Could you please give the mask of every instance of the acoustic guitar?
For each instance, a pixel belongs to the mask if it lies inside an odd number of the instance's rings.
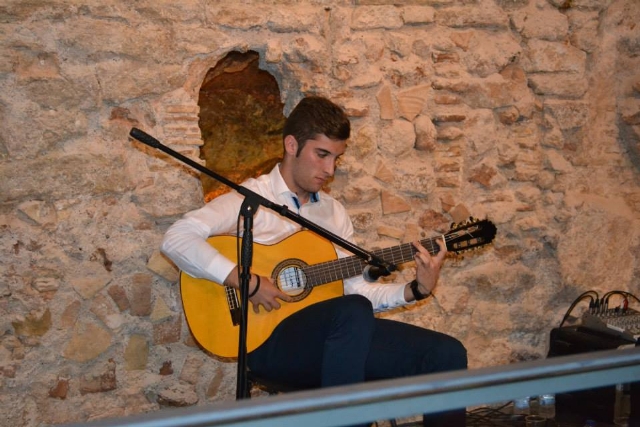
[[[281,302],[281,308],[268,312],[261,307],[259,313],[255,313],[251,308],[248,312],[247,352],[254,350],[268,338],[279,323],[294,313],[312,304],[343,295],[343,285],[342,280],[362,274],[367,265],[361,258],[354,256],[338,258],[331,242],[309,231],[300,231],[273,245],[254,244],[252,273],[271,278],[280,289],[292,297],[292,302]],[[191,331],[200,345],[215,355],[223,357],[237,357],[239,336],[239,321],[240,317],[239,296],[234,288],[203,279],[197,279],[181,272],[181,291],[185,315]],[[476,220],[472,218],[465,223],[453,225],[449,233],[420,241],[431,254],[437,254],[440,249],[436,241],[445,239],[448,252],[457,253],[488,244],[495,238],[496,226],[488,220]],[[372,251],[372,253],[386,262],[397,265],[413,261],[416,250],[410,242],[398,246]],[[227,258],[237,262],[238,237],[225,235],[209,237],[208,242]]]

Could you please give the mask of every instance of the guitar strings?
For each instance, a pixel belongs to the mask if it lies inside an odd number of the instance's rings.
[[[492,239],[491,230],[495,235],[495,227],[490,223],[486,224],[487,219],[450,230],[447,234],[429,238],[419,241],[433,256],[440,251],[440,246],[436,242],[443,239],[448,250],[456,252],[485,244]],[[361,274],[367,266],[367,262],[358,256],[349,256],[312,265],[307,265],[296,271],[303,273],[305,286],[314,286],[339,280]],[[375,256],[395,265],[412,261],[418,250],[409,242],[395,247],[376,250],[371,253]],[[472,234],[469,230],[469,226],[475,226],[483,229],[482,224],[486,225],[488,233],[476,235],[478,228]],[[450,242],[461,239],[461,234],[471,238],[450,246]]]
[[[302,268],[303,272],[307,278],[307,284],[313,286],[338,280],[347,277],[351,277],[362,273],[367,264],[367,262],[356,256],[350,256],[313,265]],[[374,255],[381,257],[382,259],[389,260],[394,264],[401,264],[412,260],[417,251],[411,243],[406,243],[393,248],[384,248],[379,250],[373,251]],[[419,242],[432,254],[438,253],[440,249],[436,242],[444,236],[436,236]],[[444,235],[445,242],[451,241],[455,236]]]

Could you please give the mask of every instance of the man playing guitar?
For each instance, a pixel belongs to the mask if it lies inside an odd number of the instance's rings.
[[[434,256],[419,243],[415,242],[416,279],[409,283],[370,283],[360,275],[339,282],[345,295],[333,295],[290,312],[276,323],[255,346],[248,346],[247,364],[252,371],[264,378],[310,388],[352,384],[367,381],[463,369],[467,367],[466,349],[459,341],[445,334],[401,322],[374,317],[374,312],[409,304],[429,296],[436,285],[447,248],[444,239],[438,238]],[[284,158],[270,173],[245,181],[242,185],[314,222],[346,240],[353,241],[353,226],[343,205],[321,189],[334,174],[337,160],[346,151],[346,142],[350,135],[350,122],[341,108],[323,97],[306,97],[296,106],[285,123],[283,134]],[[210,236],[237,235],[237,217],[244,198],[234,191],[218,197],[199,209],[188,213],[169,228],[162,243],[162,250],[184,272],[193,277],[214,283],[204,282],[197,287],[216,286],[237,289],[239,278],[237,261],[208,242]],[[254,314],[284,312],[288,306],[297,304],[291,294],[284,291],[270,273],[253,270],[249,286],[249,298]],[[267,209],[259,209],[255,216],[253,234],[256,244],[272,246],[302,232],[298,224]],[[465,414],[463,410],[425,415],[425,425],[464,426]],[[296,252],[313,254],[317,248],[310,243],[296,245]],[[349,256],[336,247],[338,258]],[[255,319],[249,322],[250,331],[255,325]],[[212,306],[209,311],[224,310]]]

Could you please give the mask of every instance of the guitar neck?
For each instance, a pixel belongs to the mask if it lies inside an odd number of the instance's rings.
[[[362,274],[368,264],[362,259],[356,256],[351,256],[335,260],[308,266],[303,269],[309,285],[314,286],[352,277]],[[385,248],[372,251],[373,255],[390,264],[397,265],[412,261],[417,251],[411,242],[393,247]],[[442,237],[436,237],[419,241],[433,256],[441,250],[436,241]]]

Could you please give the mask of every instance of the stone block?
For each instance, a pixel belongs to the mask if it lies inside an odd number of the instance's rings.
[[[377,134],[376,129],[370,126],[364,126],[356,131],[352,138],[352,142],[349,148],[355,151],[354,155],[359,159],[362,159],[375,152],[377,148],[376,140],[377,138]]]
[[[266,24],[267,28],[276,33],[297,33],[302,32],[319,33],[322,29],[322,24],[324,21],[323,10],[319,8],[309,8],[304,5],[300,6],[291,5],[285,8],[278,8],[272,9]]]
[[[165,302],[163,298],[160,297],[156,299],[155,304],[151,313],[150,318],[152,322],[156,322],[164,320],[170,317],[174,314]]]
[[[579,75],[583,75],[586,69],[586,53],[579,49],[561,42],[552,42],[540,40],[529,40],[526,56],[522,61],[525,71],[530,72],[564,72],[575,73]]]
[[[57,291],[60,287],[62,282],[60,278],[56,277],[38,277],[34,279],[32,285],[33,289],[41,293],[46,293],[53,292]]]
[[[400,196],[395,194],[388,191],[382,191],[381,195],[382,211],[383,215],[387,215],[405,212],[411,211],[411,205]]]
[[[546,160],[545,165],[551,170],[557,173],[572,173],[575,169],[571,163],[558,152],[554,150],[549,150],[546,154]]]
[[[405,25],[427,24],[435,22],[435,8],[430,6],[412,5],[408,5],[403,7],[402,14],[402,18]]]
[[[370,211],[350,211],[350,216],[353,223],[354,229],[361,231],[367,231],[371,229],[374,225],[374,214]]]
[[[436,183],[438,187],[448,188],[452,188],[459,187],[460,185],[460,178],[456,175],[448,175],[450,176],[441,175],[436,178]]]
[[[116,369],[116,365],[113,360],[109,360],[104,368],[98,367],[99,371],[90,373],[86,375],[83,375],[80,381],[80,393],[83,395],[90,393],[100,393],[115,390],[117,386]]]
[[[435,151],[438,137],[438,131],[429,117],[425,116],[418,116],[414,122],[416,135],[415,150],[431,152]]]
[[[403,117],[409,121],[413,121],[418,115],[422,113],[424,107],[430,94],[430,87],[426,85],[414,87],[403,91],[397,94],[398,109],[401,117]]]
[[[180,340],[182,323],[180,316],[175,316],[163,322],[153,325],[153,341],[154,345],[160,345],[178,342]]]
[[[380,196],[380,190],[375,183],[370,182],[370,177],[359,182],[357,182],[345,189],[343,197],[345,202],[351,205],[362,204],[374,200]]]
[[[576,8],[572,8],[566,12],[570,23],[571,31],[569,38],[572,45],[586,52],[591,53],[598,47],[600,41],[598,29],[600,25],[600,16],[598,12],[586,10],[581,10]]]
[[[209,383],[207,387],[206,394],[207,397],[210,398],[217,396],[220,391],[221,386],[223,382],[224,375],[223,371],[219,368],[217,368]]]
[[[463,203],[457,205],[448,212],[454,223],[461,223],[467,220],[472,216],[468,209]]]
[[[149,316],[152,311],[152,303],[151,299],[152,293],[152,275],[140,273],[133,276],[129,292],[131,305],[130,314],[134,316]]]
[[[67,397],[69,390],[69,378],[61,378],[59,377],[54,387],[49,390],[48,397],[55,398],[63,400]]]
[[[544,104],[544,110],[545,114],[549,114],[556,120],[558,125],[561,130],[567,130],[584,126],[587,122],[588,113],[589,109],[587,103],[583,101],[577,101],[547,100]]]
[[[380,113],[380,119],[385,120],[391,120],[395,118],[395,114],[391,90],[390,86],[384,84],[378,92],[376,96],[378,102]]]
[[[76,292],[85,299],[91,299],[111,281],[112,277],[109,272],[105,271],[104,267],[95,262],[84,262],[82,265],[81,275],[76,272],[76,275],[68,278],[68,281]]]
[[[159,405],[167,407],[186,407],[195,405],[199,400],[198,395],[193,385],[181,383],[174,383],[169,385],[158,391],[158,396],[157,401]]]
[[[163,362],[161,367],[159,371],[159,374],[163,376],[172,375],[174,372],[171,361],[166,361],[164,362]]]
[[[440,196],[440,200],[443,212],[449,212],[455,205],[455,200],[454,196],[450,193],[445,193]]]
[[[269,14],[265,8],[256,4],[251,7],[244,7],[240,4],[212,3],[206,7],[206,14],[208,22],[214,22],[219,25],[228,28],[245,30],[254,29],[266,26]]]
[[[437,128],[437,139],[445,141],[453,141],[463,137],[466,134],[463,130],[456,126],[445,126],[443,127],[441,126]]]
[[[194,385],[198,384],[200,377],[201,379],[200,370],[204,363],[201,357],[193,354],[187,357],[184,364],[179,377],[180,380]]]
[[[426,230],[437,231],[441,232],[448,229],[449,221],[445,215],[441,213],[431,209],[426,209],[420,216],[418,219],[418,225],[422,228]]]
[[[393,182],[395,178],[395,174],[388,168],[386,164],[381,162],[378,166],[374,175],[377,179],[383,182],[391,183]]]
[[[101,62],[96,67],[97,78],[100,80],[105,102],[121,103],[138,96],[154,94],[158,96],[183,85],[186,79],[182,65],[148,63],[143,67],[141,62],[125,60],[114,62]]]
[[[353,9],[350,25],[352,29],[356,30],[387,29],[393,29],[403,27],[403,20],[401,14],[401,9],[390,5],[382,5],[380,6],[362,6]]]
[[[179,278],[179,272],[176,266],[169,260],[159,251],[154,251],[149,260],[147,264],[148,269],[166,280],[170,282],[176,282]]]
[[[25,201],[18,206],[18,210],[25,215],[31,220],[37,224],[43,226],[54,226],[57,222],[57,213],[54,206],[49,202],[38,200]]]
[[[405,120],[397,119],[383,126],[380,132],[380,138],[378,143],[378,147],[381,152],[389,156],[394,157],[405,155],[411,152],[415,144],[416,136],[414,126],[411,122]]]
[[[462,28],[473,27],[478,28],[491,27],[505,29],[509,27],[509,20],[508,15],[493,2],[483,2],[483,7],[458,6],[439,9],[435,15],[435,23],[454,28]]]
[[[79,300],[75,300],[68,305],[64,310],[60,318],[59,327],[62,329],[73,328],[75,325],[82,306],[81,302]]]
[[[146,369],[149,355],[149,345],[147,339],[144,335],[135,334],[130,336],[129,341],[125,349],[124,354],[125,369],[128,371],[141,370]]]
[[[42,313],[35,312],[31,312],[23,320],[17,320],[12,322],[13,327],[17,336],[32,337],[40,337],[46,334],[51,329],[52,323],[51,312],[47,307]]]
[[[112,336],[109,332],[100,326],[92,322],[85,321],[75,326],[72,337],[67,344],[63,352],[63,356],[67,359],[82,363],[95,359],[107,350],[111,344]]]
[[[130,305],[129,299],[126,294],[126,290],[120,285],[111,285],[107,290],[107,292],[111,297],[118,307],[120,311],[125,311],[129,309]]]
[[[557,40],[563,40],[567,37],[569,30],[569,24],[567,16],[556,9],[541,9],[531,6],[531,7],[515,12],[511,18],[515,28],[524,37],[528,39]]]
[[[633,97],[627,97],[619,100],[618,110],[623,121],[628,125],[634,126],[635,125],[640,125],[640,99]]]
[[[458,160],[454,158],[455,159],[447,158],[442,159],[437,159],[434,169],[435,173],[460,172],[461,170],[461,166]]]
[[[529,76],[529,83],[536,94],[554,97],[563,98],[579,99],[584,96],[588,89],[588,82],[584,75],[568,73],[554,73],[552,74],[535,74]]]
[[[104,294],[97,294],[92,301],[90,310],[108,327],[112,330],[116,330],[120,328],[125,321],[121,314],[115,310],[112,300]]]
[[[385,236],[390,237],[397,239],[401,239],[404,235],[404,229],[402,229],[385,225],[380,225],[377,229],[377,234],[381,236]]]

